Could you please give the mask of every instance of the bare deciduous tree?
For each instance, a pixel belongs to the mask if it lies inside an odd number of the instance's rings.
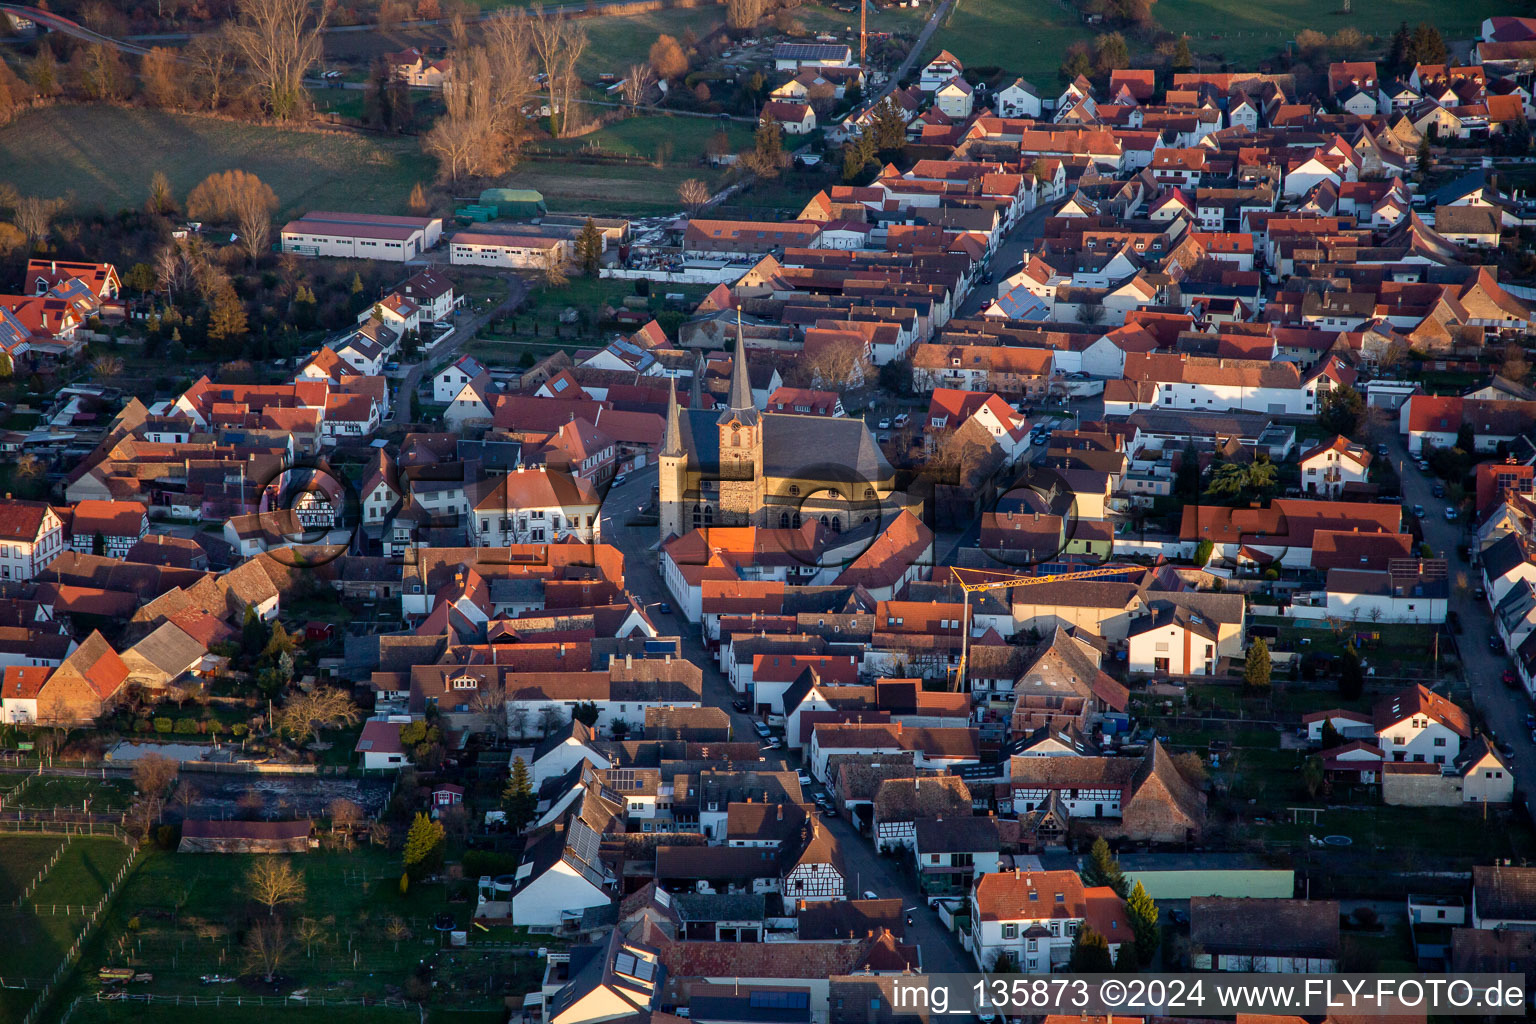
[[[337,688],[322,686],[308,693],[295,696],[282,710],[282,726],[299,742],[303,742],[317,733],[319,729],[354,723],[358,719],[360,712],[350,696]]]
[[[165,109],[181,109],[185,96],[182,67],[174,51],[163,47],[154,47],[141,58],[140,71],[144,96],[152,105]]]
[[[206,100],[209,109],[217,110],[225,98],[231,83],[237,73],[236,51],[227,29],[194,37],[184,52],[185,59],[191,62],[194,81]]]
[[[385,927],[385,934],[394,944],[394,949],[398,953],[399,942],[411,938],[411,932],[405,921],[397,916],[391,916],[388,920]]]
[[[302,872],[295,870],[287,860],[276,857],[267,856],[256,860],[247,872],[245,879],[245,890],[252,900],[267,908],[270,915],[275,915],[277,907],[282,904],[303,902],[307,894],[307,887]]]
[[[490,731],[498,740],[505,737],[507,725],[506,703],[500,692],[492,690],[478,690],[470,702],[470,712],[486,720]]]
[[[829,341],[818,346],[802,360],[811,385],[815,387],[839,389],[859,386],[868,378],[869,360],[865,345],[860,339],[849,338]]]
[[[320,31],[324,25],[328,9],[324,4],[317,9],[307,0],[238,0],[240,23],[231,33],[232,42],[245,61],[264,106],[272,116],[282,121],[299,117],[309,105],[303,80],[309,69],[319,62],[322,51]]]
[[[187,201],[187,214],[193,218],[230,222],[237,225],[241,238],[241,246],[253,261],[267,250],[270,241],[271,217],[278,204],[276,194],[255,175],[238,169],[210,174],[190,192]]]
[[[551,288],[559,288],[564,286],[568,283],[569,279],[565,271],[563,255],[559,247],[555,246],[545,251],[542,261],[542,273],[545,286]]]
[[[631,65],[623,83],[622,92],[625,101],[633,111],[646,97],[655,83],[655,72],[648,63],[640,62]]]
[[[44,198],[33,196],[23,196],[16,201],[13,219],[16,225],[26,236],[29,242],[35,242],[46,237],[54,219],[64,209],[64,200],[57,198]]]
[[[179,774],[178,762],[157,754],[150,753],[134,761],[132,773],[135,785],[141,795],[147,798],[160,799]]]
[[[245,945],[246,963],[251,970],[260,972],[266,982],[271,983],[288,959],[291,947],[284,923],[279,917],[255,923],[248,931]]]
[[[690,214],[696,214],[709,200],[711,195],[708,185],[700,179],[690,178],[682,182],[678,187],[678,196]]]
[[[552,125],[558,125],[557,136],[564,137],[572,133],[579,123],[579,115],[574,101],[580,88],[577,66],[589,42],[585,29],[562,13],[551,14],[544,11],[541,6],[535,5],[530,21],[532,48],[546,77],[545,84]]]
[[[122,375],[124,367],[123,358],[110,354],[103,354],[95,357],[91,362],[91,368],[94,375],[100,380],[109,381],[113,380]]]
[[[309,917],[303,917],[298,923],[296,930],[297,939],[304,944],[306,956],[313,958],[313,948],[317,945],[322,945],[326,934],[326,928],[322,921]]]

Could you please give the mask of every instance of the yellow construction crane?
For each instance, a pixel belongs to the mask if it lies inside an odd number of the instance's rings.
[[[970,627],[970,597],[972,593],[1050,583],[1069,582],[1122,574],[1146,568],[1135,564],[1123,564],[1080,571],[1050,575],[1031,575],[950,566],[951,571],[964,593],[964,614],[962,622],[962,651],[955,677],[955,690],[966,693],[966,675]]]

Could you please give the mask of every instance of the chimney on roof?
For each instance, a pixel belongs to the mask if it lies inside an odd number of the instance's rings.
[[[626,668],[633,668],[633,653],[626,653],[625,658],[625,662]]]

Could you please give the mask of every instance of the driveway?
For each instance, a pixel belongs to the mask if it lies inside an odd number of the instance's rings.
[[[1452,645],[1459,654],[1475,705],[1481,713],[1487,730],[1500,741],[1512,744],[1515,753],[1507,759],[1516,778],[1518,796],[1536,814],[1532,799],[1536,794],[1536,747],[1524,722],[1533,706],[1523,690],[1504,687],[1501,674],[1514,666],[1506,655],[1489,649],[1488,638],[1496,633],[1489,604],[1473,596],[1480,582],[1481,572],[1459,557],[1455,549],[1463,540],[1464,521],[1447,522],[1444,515],[1447,500],[1434,498],[1429,490],[1437,478],[1418,469],[1407,452],[1404,438],[1395,431],[1386,440],[1394,466],[1398,466],[1405,506],[1422,505],[1427,513],[1421,522],[1424,538],[1436,555],[1447,558],[1451,585],[1449,607],[1459,615],[1463,634],[1442,639],[1442,645]]]

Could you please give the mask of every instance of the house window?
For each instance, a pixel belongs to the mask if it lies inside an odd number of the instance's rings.
[[[1018,928],[1017,924],[1003,924],[1003,938],[1006,940],[1012,940],[1017,938],[1018,934]]]
[[[1038,952],[1038,939],[1027,939],[1027,952]]]

